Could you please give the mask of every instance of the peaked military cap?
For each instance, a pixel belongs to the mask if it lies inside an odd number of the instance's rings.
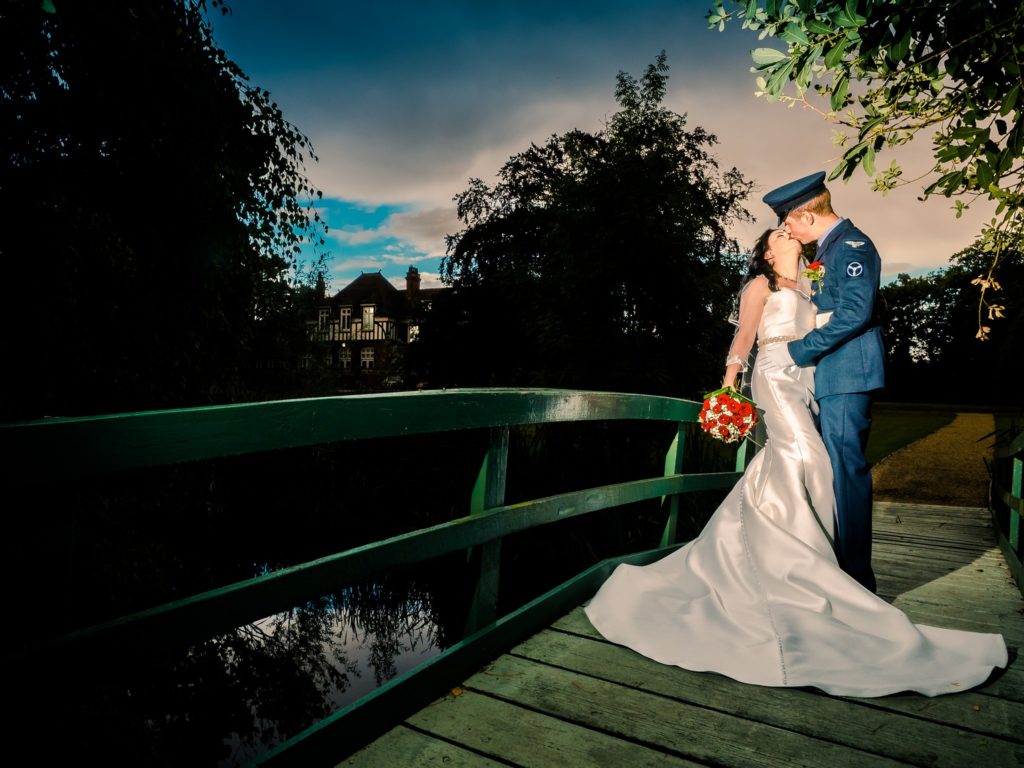
[[[780,225],[789,213],[803,203],[824,192],[826,188],[824,183],[826,176],[826,172],[818,172],[796,180],[772,190],[764,196],[763,201],[778,215]]]

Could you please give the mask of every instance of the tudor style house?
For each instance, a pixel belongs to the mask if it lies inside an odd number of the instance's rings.
[[[317,308],[318,318],[307,322],[311,340],[325,344],[323,363],[338,370],[351,383],[370,388],[393,388],[404,383],[403,355],[405,346],[418,337],[416,318],[429,309],[434,296],[446,288],[421,289],[419,271],[411,266],[405,276],[406,286],[404,291],[397,288],[379,272],[364,273]]]

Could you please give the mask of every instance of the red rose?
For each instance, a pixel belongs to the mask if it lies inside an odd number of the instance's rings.
[[[716,404],[711,410],[716,414],[717,414],[721,413],[722,409],[720,405]]]
[[[724,414],[718,418],[718,425],[730,425],[733,421],[732,417],[726,414]]]
[[[807,264],[807,270],[817,270],[823,266],[823,262],[819,260]]]
[[[723,437],[727,437],[729,435],[729,431],[727,427],[721,426],[723,427],[719,427],[719,432]]]

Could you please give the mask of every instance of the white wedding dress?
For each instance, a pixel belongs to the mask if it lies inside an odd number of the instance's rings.
[[[812,686],[836,695],[872,697],[909,690],[932,696],[966,690],[987,680],[993,668],[1007,665],[1007,651],[1002,635],[967,632],[913,624],[903,612],[873,594],[839,568],[832,546],[834,501],[830,461],[814,423],[813,369],[784,365],[777,353],[785,343],[772,338],[801,336],[815,326],[815,307],[804,294],[785,288],[768,296],[757,332],[760,345],[753,376],[753,399],[763,411],[769,440],[695,540],[649,566],[620,565],[584,610],[602,636],[659,662],[696,671],[714,671],[743,682],[769,686]]]

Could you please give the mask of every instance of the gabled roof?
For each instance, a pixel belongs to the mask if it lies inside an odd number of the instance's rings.
[[[378,315],[390,317],[402,316],[406,311],[406,303],[405,292],[398,289],[379,272],[362,274],[330,299],[330,306],[334,308],[344,305],[350,305],[354,307],[370,304],[374,304]]]

